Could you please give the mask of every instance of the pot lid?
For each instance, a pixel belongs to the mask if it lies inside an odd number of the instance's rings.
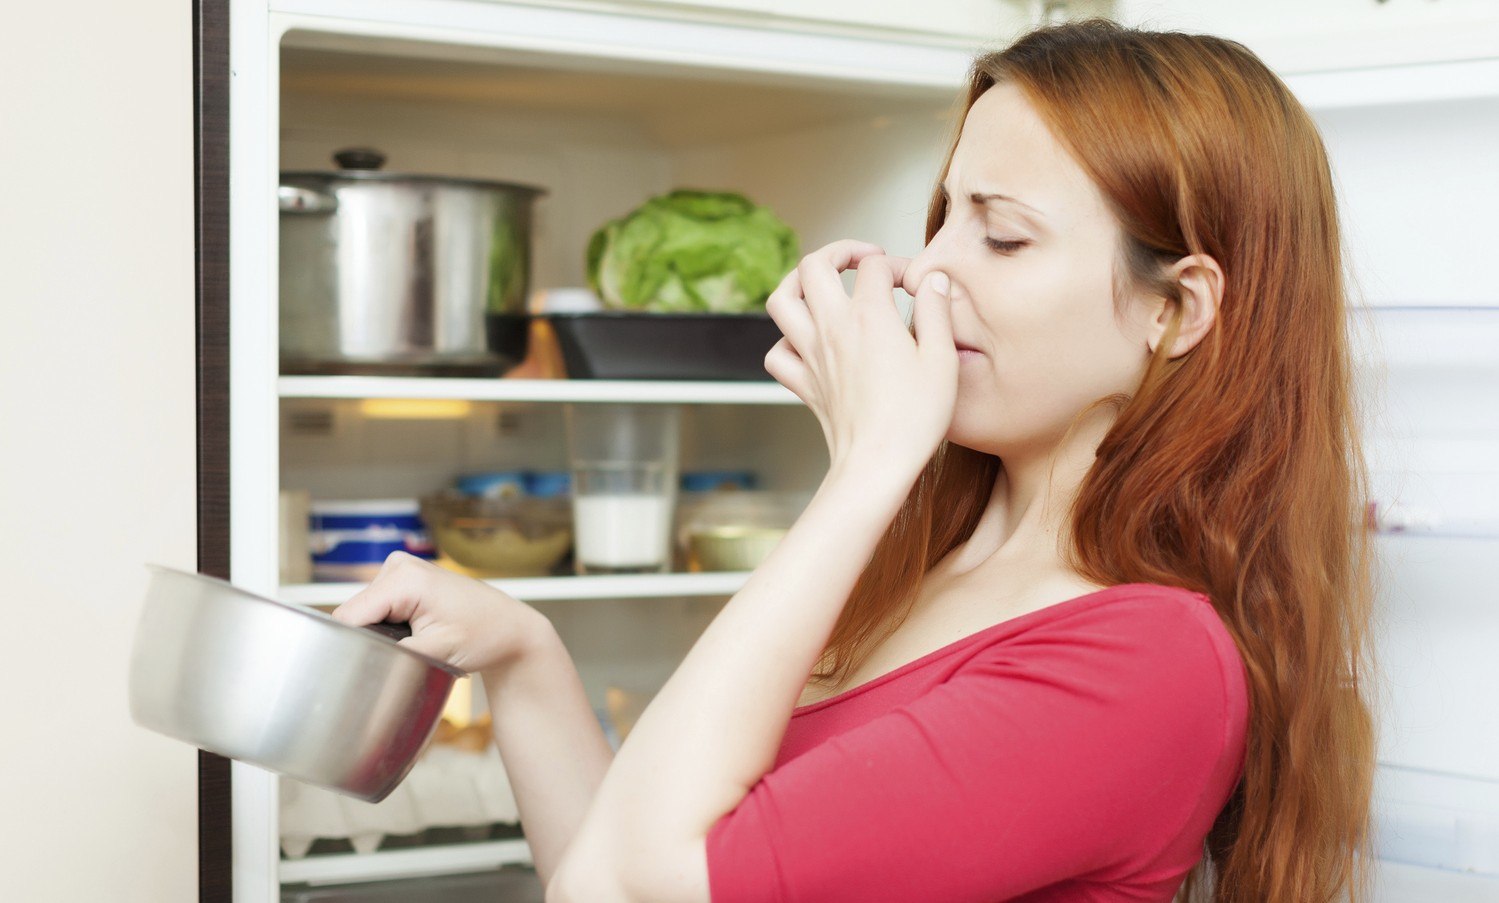
[[[541,187],[511,182],[425,174],[383,172],[380,168],[386,163],[386,155],[377,149],[365,147],[351,147],[335,152],[333,158],[340,168],[336,171],[297,170],[280,172],[282,181],[308,179],[323,182],[335,180],[401,183],[428,183],[478,188],[528,192],[535,196],[547,195],[548,191]]]

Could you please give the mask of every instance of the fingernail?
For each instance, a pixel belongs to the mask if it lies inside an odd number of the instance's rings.
[[[932,286],[938,293],[947,294],[950,287],[950,280],[944,273],[938,272],[933,272],[930,276]]]

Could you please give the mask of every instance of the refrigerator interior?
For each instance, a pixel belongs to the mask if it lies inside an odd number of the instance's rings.
[[[328,36],[293,30],[282,39],[280,79],[280,170],[333,169],[332,151],[349,146],[374,146],[389,155],[385,170],[512,181],[544,187],[533,226],[533,290],[584,285],[584,250],[593,230],[656,194],[679,187],[738,191],[771,208],[797,231],[804,254],[834,239],[855,236],[879,243],[891,253],[911,255],[922,248],[926,208],[954,122],[956,91],[644,64],[483,51],[388,40],[328,48]],[[414,495],[443,486],[455,473],[510,468],[560,469],[566,463],[559,405],[475,403],[469,417],[445,421],[376,420],[361,415],[358,401],[282,400],[281,486],[309,490],[315,498],[373,498]],[[681,469],[753,469],[764,488],[812,492],[827,466],[826,449],[814,416],[801,406],[696,405],[685,408]],[[724,598],[555,602],[545,608],[581,652],[590,692],[603,689],[592,676],[626,668],[643,690],[659,685]],[[660,654],[628,648],[636,635],[658,641]]]
[[[558,471],[567,469],[562,408],[557,404],[474,402],[468,415],[453,419],[407,420],[364,416],[359,400],[287,399],[282,402],[282,488],[307,490],[314,499],[414,498],[449,486],[458,474],[512,470]],[[598,599],[543,601],[535,604],[557,627],[575,657],[591,700],[602,709],[608,686],[618,686],[635,693],[653,693],[666,679],[727,598],[719,597],[659,599]],[[827,454],[816,418],[801,406],[684,405],[679,469],[683,472],[734,470],[754,473],[760,488],[812,493],[826,470]]]
[[[658,193],[680,187],[739,191],[771,208],[797,231],[804,253],[840,237],[856,236],[880,243],[892,254],[915,254],[922,246],[926,207],[953,124],[955,92],[748,73],[689,71],[681,67],[507,54],[384,40],[362,52],[356,47],[326,48],[326,36],[292,30],[283,38],[280,79],[280,170],[333,169],[332,151],[353,145],[377,147],[389,156],[385,170],[503,180],[538,185],[548,192],[535,208],[532,291],[584,284],[584,249],[595,228]],[[286,400],[282,402],[281,485],[328,499],[409,496],[436,489],[460,472],[524,467],[559,469],[566,464],[559,405],[476,403],[468,417],[446,421],[379,420],[362,417],[358,401]],[[642,690],[659,685],[724,598],[553,602],[544,608],[578,648],[590,691],[602,693],[602,675],[625,669]],[[826,466],[826,451],[815,418],[800,406],[696,405],[685,408],[681,469],[747,468],[756,472],[764,488],[812,491]],[[661,647],[656,653],[631,643],[634,636]]]
[[[770,207],[797,231],[805,253],[835,239],[854,236],[880,244],[895,255],[920,251],[927,204],[954,124],[957,90],[868,84],[613,61],[605,71],[589,71],[589,61],[556,57],[504,63],[516,54],[485,53],[483,62],[414,42],[382,42],[380,54],[314,49],[315,38],[293,30],[284,39],[282,52],[280,169],[332,169],[331,152],[350,145],[374,145],[389,155],[385,170],[516,181],[546,188],[534,227],[534,289],[583,285],[584,248],[594,229],[658,193],[680,187],[733,190]]]
[[[1492,697],[1499,680],[1499,601],[1493,588],[1499,526],[1499,276],[1489,264],[1499,206],[1499,172],[1488,159],[1499,142],[1499,98],[1470,98],[1419,104],[1353,105],[1314,112],[1334,162],[1355,298],[1372,306],[1355,311],[1369,416],[1368,447],[1376,496],[1391,532],[1381,533],[1378,656],[1383,670],[1379,853],[1391,863],[1382,900],[1468,899],[1435,883],[1462,874],[1499,875],[1499,729]],[[363,52],[321,46],[316,36],[292,31],[280,53],[280,169],[332,169],[332,151],[361,144],[387,152],[387,170],[525,182],[547,188],[534,226],[534,289],[583,285],[583,249],[594,228],[674,186],[738,190],[771,207],[798,231],[804,252],[840,237],[859,236],[905,256],[920,250],[927,200],[954,123],[956,92],[612,62],[603,64],[486,51],[476,56],[391,40]],[[363,416],[356,401],[282,400],[281,484],[323,497],[365,498],[420,494],[467,470],[561,466],[561,412],[553,405],[476,403],[467,416],[449,421],[384,421]],[[725,597],[542,602],[577,658],[595,704],[611,684],[648,693],[663,682]],[[770,488],[812,489],[827,462],[812,414],[799,407],[692,406],[684,432],[683,468],[748,467]]]
[[[282,41],[278,170],[330,170],[335,149],[370,145],[388,154],[387,171],[503,180],[543,186],[532,233],[532,291],[584,285],[584,250],[593,230],[656,194],[678,187],[738,191],[771,208],[797,231],[804,253],[840,237],[858,236],[907,256],[921,249],[927,204],[952,125],[953,91],[615,62],[604,67],[586,60],[485,51],[475,59],[460,49],[381,40],[366,47],[321,48],[321,36],[293,31]],[[279,482],[282,489],[305,490],[315,499],[412,498],[448,485],[459,474],[490,470],[566,468],[562,407],[554,403],[470,401],[458,416],[407,419],[378,416],[359,399],[282,398],[279,405]],[[591,702],[602,714],[613,691],[639,704],[659,688],[728,597],[549,600],[534,604],[552,620],[574,657]],[[800,405],[692,404],[683,407],[680,470],[751,470],[762,489],[812,492],[828,466],[824,441],[815,417]],[[337,871],[301,857],[410,849],[410,828],[430,821],[419,812],[335,812],[332,803],[282,781],[282,876],[288,894],[309,893]],[[442,836],[431,843],[505,842],[516,834],[476,829],[467,836]],[[333,845],[307,846],[311,836],[342,837],[352,822],[382,826]],[[349,866],[348,877],[367,882],[375,875]],[[482,689],[477,688],[471,711],[483,712]],[[437,808],[436,791],[414,802]],[[319,876],[312,885],[297,882],[300,875]]]

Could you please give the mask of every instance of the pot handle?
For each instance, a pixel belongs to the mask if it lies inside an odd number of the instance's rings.
[[[412,635],[412,628],[408,622],[391,622],[387,621],[373,624],[365,625],[365,629],[375,632],[397,641]]]
[[[318,214],[335,212],[339,206],[336,196],[305,187],[290,185],[280,185],[277,192],[280,211],[284,213],[297,213]]]

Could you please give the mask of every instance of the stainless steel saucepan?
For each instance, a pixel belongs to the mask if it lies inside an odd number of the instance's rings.
[[[293,606],[253,594],[216,578],[149,564],[152,574],[134,642],[129,684],[131,714],[139,725],[210,751],[370,802],[381,801],[400,783],[433,733],[449,693],[462,671],[397,644],[396,639],[410,633],[408,625],[382,624],[363,629],[346,625],[315,609]]]
[[[283,171],[279,186],[280,330],[281,365],[284,373],[499,376],[520,363],[527,355],[530,320],[526,307],[530,284],[532,211],[545,189],[514,183],[383,171],[384,154],[369,148],[348,148],[335,154],[339,171]]]

